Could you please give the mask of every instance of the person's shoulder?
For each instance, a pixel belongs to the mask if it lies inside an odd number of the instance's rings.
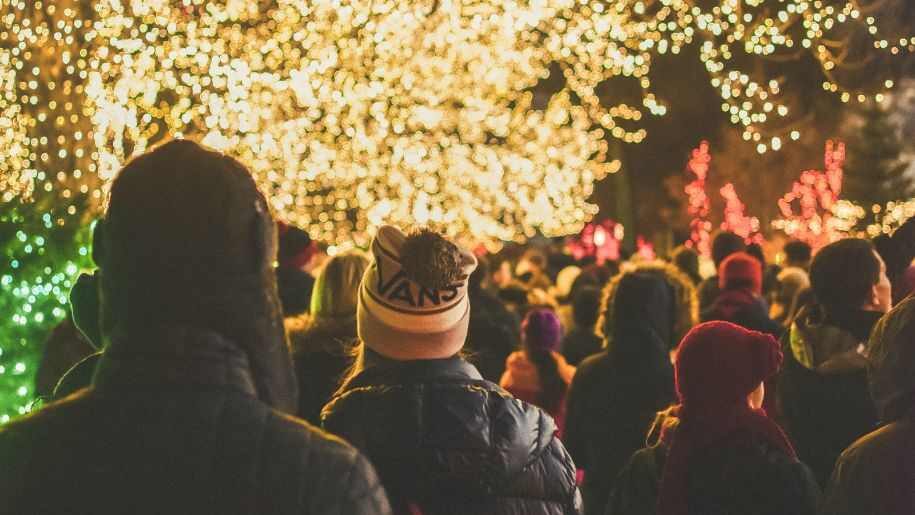
[[[608,351],[604,350],[585,358],[577,365],[577,369],[574,380],[578,382],[590,380],[594,377],[601,377],[604,375],[603,370],[611,365],[611,358]]]
[[[314,493],[306,502],[311,508],[309,512],[319,513],[390,514],[390,507],[382,486],[373,466],[356,448],[340,438],[297,418],[273,410],[269,416],[273,443],[268,447],[278,454],[265,459],[287,462],[298,459],[300,466],[292,468],[305,472],[299,479],[305,490]]]
[[[915,423],[908,421],[899,421],[891,423],[863,436],[850,445],[840,456],[839,461],[844,462],[856,461],[866,457],[874,457],[893,454],[903,447],[905,443],[915,437]]]

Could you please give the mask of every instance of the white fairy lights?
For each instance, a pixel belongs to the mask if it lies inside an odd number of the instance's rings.
[[[522,240],[536,232],[555,235],[577,232],[597,211],[587,200],[595,181],[619,169],[606,140],[640,143],[646,138],[643,119],[666,114],[668,107],[653,92],[649,73],[658,55],[679,54],[694,44],[729,117],[758,151],[776,150],[801,135],[785,123],[792,115],[782,96],[782,80],[741,69],[749,58],[780,58],[800,51],[814,56],[826,78],[823,88],[851,101],[859,95],[842,89],[834,77],[843,64],[840,40],[850,26],[860,26],[870,34],[876,50],[896,54],[913,46],[915,40],[882,40],[875,21],[850,2],[815,0],[724,0],[701,3],[684,0],[515,0],[263,0],[99,0],[95,2],[0,0],[0,152],[17,157],[4,164],[0,192],[7,201],[34,187],[89,192],[100,206],[107,183],[126,159],[169,137],[191,137],[237,156],[251,168],[281,217],[306,228],[313,236],[332,243],[361,242],[379,223],[428,224],[483,240]],[[553,65],[561,70],[566,84],[543,105],[536,105],[532,91]],[[636,83],[639,98],[616,102],[598,92],[608,80],[623,77]],[[49,48],[57,52],[58,78],[16,63]],[[65,89],[71,97],[31,119],[27,113]],[[37,141],[35,127],[49,125],[57,131],[50,141]],[[62,155],[72,159],[72,170],[55,165]]]

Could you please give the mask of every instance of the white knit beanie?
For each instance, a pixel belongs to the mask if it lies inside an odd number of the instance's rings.
[[[366,271],[361,282],[357,307],[357,327],[359,339],[369,348],[388,358],[405,360],[447,358],[456,354],[465,342],[469,319],[468,278],[477,265],[477,258],[432,231],[423,231],[407,236],[395,227],[383,225],[370,245],[374,261]]]

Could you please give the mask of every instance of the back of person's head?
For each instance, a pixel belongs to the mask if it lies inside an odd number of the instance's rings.
[[[724,231],[717,234],[712,241],[712,257],[717,270],[723,260],[730,255],[737,252],[745,251],[746,247],[745,240],[734,232]]]
[[[541,353],[558,351],[562,336],[562,329],[560,320],[553,310],[546,308],[536,308],[527,313],[521,325],[522,342],[526,350]]]
[[[872,244],[864,239],[849,238],[837,241],[822,248],[813,259],[810,269],[810,282],[817,301],[829,312],[835,315],[860,309],[870,301],[874,288],[880,280],[881,264]]]
[[[699,258],[699,254],[693,249],[682,245],[674,249],[671,258],[672,263],[680,270],[689,276],[693,281],[698,282],[700,275],[699,269],[700,265]]]
[[[658,336],[664,340],[664,346],[669,350],[675,348],[681,339],[699,320],[699,303],[696,288],[687,276],[673,265],[659,261],[639,263],[633,266],[627,266],[623,273],[617,275],[607,284],[602,293],[602,303],[597,327],[599,335],[603,336],[607,345],[611,343],[618,331],[625,331],[626,327],[617,329],[616,324],[618,319],[637,324],[643,323],[642,314],[627,316],[617,315],[618,291],[624,277],[637,273],[649,276],[661,281],[669,287],[672,297],[670,312],[656,310],[649,305],[643,306],[634,305],[632,296],[626,295],[629,301],[623,301],[623,310],[629,309],[636,313],[652,309],[652,314],[646,315],[648,320],[654,320],[654,317],[669,317],[671,329],[665,333],[669,336],[664,338],[665,331],[657,331]],[[657,320],[652,326],[662,328],[668,325]]]
[[[312,258],[317,251],[317,247],[310,237],[307,232],[295,226],[280,223],[278,226],[278,251],[277,260],[280,267],[300,268],[306,265]]]
[[[910,297],[894,308],[877,323],[871,334],[867,350],[869,361],[868,374],[872,396],[877,406],[881,419],[886,422],[895,421],[909,414],[915,413],[915,298]]]
[[[676,318],[675,291],[663,275],[637,269],[622,274],[612,281],[605,295],[601,330],[608,344],[608,348],[616,355],[629,357],[636,361],[647,361],[658,363],[665,362],[672,343]]]
[[[284,332],[273,264],[277,253],[276,228],[266,200],[258,190],[249,172],[238,161],[189,141],[170,142],[128,162],[112,183],[107,215],[95,228],[93,256],[101,271],[101,327],[104,343],[123,352],[137,345],[142,336],[160,329],[189,328],[217,333],[247,352],[260,398],[278,407],[295,407],[295,387]]]
[[[366,346],[378,354],[389,359],[406,360],[447,358],[459,353],[467,336],[470,308],[467,285],[469,277],[478,264],[473,254],[461,248],[441,235],[430,230],[418,230],[408,235],[391,226],[382,226],[371,243],[371,252],[374,259],[366,271],[360,284],[357,309],[357,330],[359,338]]]
[[[311,300],[310,312],[315,321],[347,319],[356,316],[359,285],[370,260],[360,251],[349,251],[330,258],[325,264],[317,276]]]
[[[762,268],[758,260],[747,253],[737,252],[729,256],[722,261],[718,268],[719,287],[722,291],[727,290],[748,290],[758,295],[762,290]]]
[[[560,320],[553,310],[545,308],[536,308],[527,313],[522,322],[521,327],[522,342],[525,352],[537,368],[540,381],[540,391],[537,404],[552,412],[561,401],[565,394],[566,386],[560,375],[557,363],[552,354],[559,350],[562,337],[562,329]]]
[[[762,268],[765,268],[767,265],[764,252],[762,246],[757,243],[752,243],[747,246],[745,252],[751,256],[759,262]]]
[[[576,326],[582,329],[586,329],[593,332],[598,318],[600,306],[600,289],[594,286],[585,286],[578,290],[573,297],[572,306],[573,319]]]
[[[806,268],[809,266],[812,254],[811,246],[805,242],[798,240],[793,240],[784,245],[783,249],[785,256],[787,266],[793,266],[802,268]]]
[[[682,404],[724,409],[742,403],[762,382],[771,377],[779,370],[783,357],[777,341],[771,335],[749,330],[728,322],[714,321],[698,325],[687,334],[679,345],[675,365],[676,388]]]

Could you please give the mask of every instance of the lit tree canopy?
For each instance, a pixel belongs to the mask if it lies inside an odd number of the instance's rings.
[[[75,69],[71,89],[81,96],[73,112],[88,122],[83,160],[73,168],[90,173],[75,182],[102,190],[126,159],[169,137],[192,137],[239,157],[251,168],[282,218],[307,228],[313,236],[333,242],[360,240],[378,223],[429,224],[482,239],[523,239],[538,230],[548,235],[575,233],[597,210],[588,200],[593,183],[620,166],[608,153],[608,138],[636,144],[647,136],[639,120],[665,114],[668,108],[654,95],[649,74],[655,57],[695,48],[732,121],[760,151],[780,148],[784,139],[798,136],[788,123],[791,109],[779,100],[787,84],[750,63],[809,55],[827,78],[822,87],[844,97],[851,95],[832,80],[850,57],[842,42],[860,31],[872,39],[872,50],[898,53],[912,42],[881,40],[873,18],[854,2],[786,0],[731,0],[503,1],[101,0],[90,3],[1,1],[0,30],[0,152],[22,157],[4,165],[3,195],[9,199],[29,190],[32,180],[73,183],[71,170],[49,171],[56,156],[21,146],[21,134],[51,120],[40,115],[45,101],[31,102],[34,90],[50,96],[46,71],[16,66],[17,55],[59,49],[58,66]],[[533,92],[553,66],[562,71],[564,86],[543,105],[533,105]],[[596,92],[619,78],[634,83],[638,92],[629,102],[610,102]],[[66,123],[54,130],[70,144]]]

